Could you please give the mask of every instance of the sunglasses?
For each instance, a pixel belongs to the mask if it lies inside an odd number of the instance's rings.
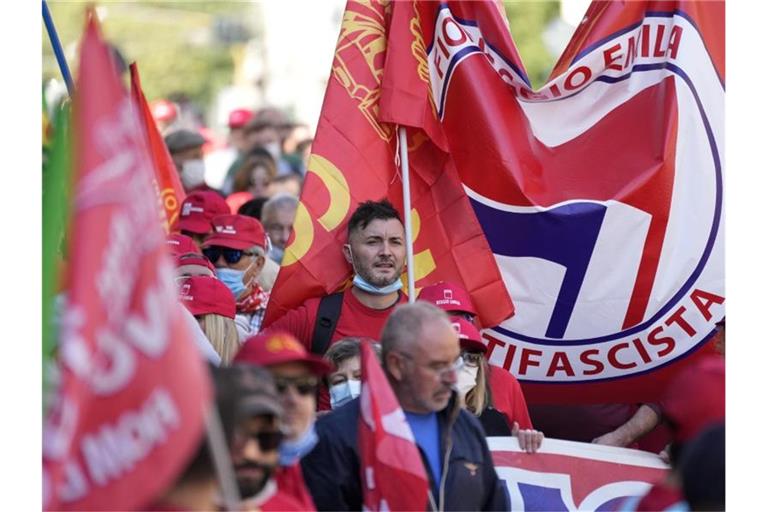
[[[240,432],[243,441],[249,440],[253,440],[257,442],[261,451],[264,452],[277,450],[284,438],[284,433],[281,431],[261,431],[257,432]]]
[[[316,393],[319,381],[316,377],[308,376],[309,377],[289,378],[285,378],[277,377],[274,379],[277,390],[281,394],[286,392],[289,387],[291,387],[297,391],[299,395],[305,396]]]
[[[252,256],[256,254],[252,252],[247,252],[242,250],[223,247],[212,246],[207,248],[202,249],[203,254],[210,262],[215,263],[223,255],[225,262],[229,264],[237,264],[245,255]]]

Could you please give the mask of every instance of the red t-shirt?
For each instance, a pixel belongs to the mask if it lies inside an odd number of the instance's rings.
[[[673,506],[678,506],[685,501],[680,489],[676,487],[672,487],[663,482],[654,485],[649,489],[647,493],[636,502],[627,500],[620,509],[624,510],[645,511],[664,511],[672,509]]]
[[[407,298],[403,293],[399,293],[398,301],[390,307],[383,309],[373,309],[366,306],[355,297],[350,288],[344,292],[340,315],[334,332],[331,338],[331,344],[345,337],[367,337],[378,340],[386,320],[397,304],[407,302]],[[269,326],[264,332],[280,329],[290,332],[311,352],[312,338],[321,297],[314,297],[306,300],[301,306],[288,312]],[[318,410],[330,410],[329,392],[325,386],[321,386],[318,398]]]
[[[278,491],[264,503],[260,505],[259,510],[263,512],[299,511],[311,510],[312,511],[317,510],[314,508],[307,508],[292,496],[280,491]]]
[[[490,365],[490,383],[494,407],[506,417],[511,429],[515,420],[519,425],[520,429],[532,429],[533,427],[528,411],[527,404],[519,383],[515,376],[501,368]]]
[[[312,511],[316,510],[313,500],[306,486],[299,462],[287,467],[281,465],[275,473],[274,477],[278,487],[279,494],[289,495],[292,498],[299,504],[301,510]]]

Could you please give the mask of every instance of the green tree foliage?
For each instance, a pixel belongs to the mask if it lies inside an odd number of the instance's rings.
[[[96,6],[102,18],[102,29],[107,39],[119,48],[127,63],[137,61],[141,73],[143,89],[149,100],[167,96],[174,92],[183,92],[195,102],[204,106],[208,104],[218,89],[231,82],[234,67],[233,54],[240,42],[223,43],[217,36],[216,27],[228,22],[237,24],[242,29],[240,33],[252,37],[257,35],[258,10],[249,2],[208,2],[126,1],[122,2],[102,2]],[[70,66],[74,68],[76,50],[84,25],[85,2],[49,0],[49,6]],[[47,34],[43,29],[43,78],[61,78]]]
[[[527,73],[533,87],[537,88],[544,85],[558,57],[550,54],[544,45],[542,35],[549,22],[559,15],[560,1],[518,1],[504,0],[503,3],[509,23],[512,36],[522,59]]]

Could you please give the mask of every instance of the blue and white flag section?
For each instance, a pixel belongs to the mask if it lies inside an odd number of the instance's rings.
[[[669,378],[703,347],[724,314],[723,181],[724,106],[724,11],[723,2],[594,2],[545,86],[533,92],[499,8],[492,2],[450,2],[394,6],[395,10],[411,9],[421,29],[425,59],[412,58],[428,67],[427,98],[434,102],[435,121],[423,123],[436,141],[443,138],[515,305],[515,315],[486,332],[491,363],[514,373],[523,384],[529,402],[569,402],[656,401]],[[386,90],[412,90],[416,80],[402,72],[384,77]],[[397,91],[383,110],[397,122]],[[388,54],[387,69],[399,69]],[[414,118],[402,112],[403,125]]]

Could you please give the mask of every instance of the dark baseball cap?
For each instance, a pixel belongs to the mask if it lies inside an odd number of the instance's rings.
[[[227,403],[232,407],[236,421],[259,415],[270,415],[281,418],[283,411],[271,373],[264,368],[250,364],[234,364],[227,367],[219,367],[214,370],[214,375],[216,386],[217,400],[220,404]]]

